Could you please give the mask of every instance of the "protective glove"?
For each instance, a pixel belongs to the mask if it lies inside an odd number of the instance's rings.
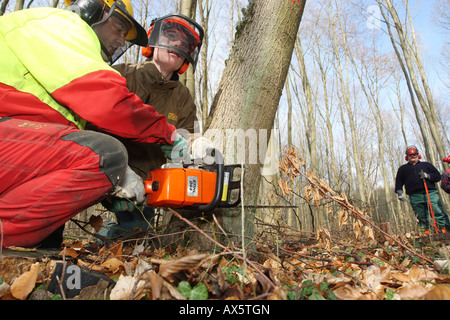
[[[167,158],[171,160],[180,160],[184,159],[187,153],[188,147],[188,142],[182,137],[177,133],[177,135],[173,144],[174,145],[165,144],[167,145],[161,145],[161,149],[164,153],[166,157]]]
[[[210,149],[214,148],[213,144],[208,138],[204,137],[199,137],[193,141],[191,150],[192,158],[192,159],[197,160],[201,160],[205,159],[208,155],[207,150]]]
[[[403,194],[403,191],[401,190],[397,190],[395,191],[398,195],[398,200],[406,202],[410,202],[409,201]]]
[[[421,170],[418,175],[419,175],[419,176],[422,180],[425,179],[429,179],[430,176],[422,170]]]
[[[112,195],[117,197],[131,200],[138,205],[142,204],[145,200],[145,189],[144,184],[142,178],[135,173],[128,165],[123,178],[119,182],[112,194]]]
[[[114,197],[110,197],[105,199],[101,202],[102,204],[108,211],[116,213],[119,212],[133,212],[136,208],[141,211],[144,209],[144,205],[137,205],[129,200],[121,198]]]

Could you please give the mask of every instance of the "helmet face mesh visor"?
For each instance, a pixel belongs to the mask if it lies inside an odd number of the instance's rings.
[[[196,23],[177,16],[167,16],[155,21],[149,38],[148,47],[155,47],[165,49],[175,53],[185,58],[195,68],[198,58],[203,36],[203,31]]]

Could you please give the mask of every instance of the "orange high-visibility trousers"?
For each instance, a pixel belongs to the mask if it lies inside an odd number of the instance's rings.
[[[45,123],[9,118],[0,118],[0,229],[3,247],[14,246],[30,247],[35,246],[79,212],[98,202],[113,189],[126,170],[127,160],[126,150],[118,140],[108,135],[96,132],[80,130],[74,127],[59,124]]]

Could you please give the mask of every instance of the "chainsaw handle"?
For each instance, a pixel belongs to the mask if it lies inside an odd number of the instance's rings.
[[[223,157],[219,150],[214,148],[208,148],[206,152],[211,154],[214,151],[215,162],[217,167],[217,177],[216,181],[215,194],[213,199],[210,203],[203,205],[198,206],[198,210],[203,211],[209,211],[215,208],[220,203],[223,191],[224,177],[224,164]]]

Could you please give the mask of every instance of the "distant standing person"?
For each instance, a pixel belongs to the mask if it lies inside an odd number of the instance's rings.
[[[450,194],[450,169],[447,169],[442,175],[441,180],[441,184],[440,182],[441,187],[446,193]],[[444,157],[443,162],[450,162],[450,156],[449,156],[445,158]]]
[[[449,227],[449,220],[447,214],[440,205],[439,195],[436,185],[441,179],[441,174],[431,163],[424,161],[420,161],[421,157],[416,146],[409,146],[406,150],[405,155],[405,159],[409,162],[399,167],[396,175],[395,188],[399,200],[404,201],[408,201],[403,193],[403,185],[405,188],[406,193],[409,197],[411,205],[419,222],[419,227],[429,235],[429,224],[428,220],[429,208],[429,202],[424,183],[426,183],[435,219],[438,227],[441,232],[445,233]]]

